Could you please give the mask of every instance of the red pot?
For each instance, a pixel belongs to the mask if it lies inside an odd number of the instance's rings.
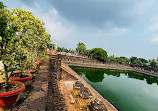
[[[4,93],[0,93],[0,110],[7,109],[9,108],[17,102],[20,96],[20,93],[25,89],[25,85],[21,82],[15,81],[11,81],[13,82],[9,82],[9,84],[20,84],[22,87],[21,88],[14,91]],[[2,83],[0,83],[0,85],[5,84],[4,82]]]
[[[42,63],[41,59],[40,58],[38,62],[41,63]]]
[[[38,64],[39,63],[40,66],[42,62],[39,58]]]
[[[35,66],[36,64],[38,67],[39,63],[40,62],[35,62]]]
[[[25,81],[29,80],[33,77],[33,73],[30,73],[32,74],[28,77],[24,78],[14,78],[10,77],[10,80],[13,81]],[[16,72],[16,74],[17,74],[17,73]]]
[[[35,70],[30,70],[30,73],[33,74],[35,73]]]

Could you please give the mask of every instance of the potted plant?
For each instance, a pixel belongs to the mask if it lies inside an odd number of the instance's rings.
[[[20,56],[16,59],[20,59],[16,62],[18,63],[18,68],[21,72],[14,74],[10,79],[10,80],[15,81],[25,81],[31,79],[33,75],[32,75],[35,71],[35,67],[36,69],[39,64],[39,60],[38,62],[39,57],[45,49],[48,41],[50,40],[50,35],[45,32],[45,28],[43,27],[44,23],[39,19],[34,17],[31,12],[27,11],[24,11],[20,9],[13,9],[11,15],[12,21],[9,26],[13,26],[17,27],[17,31],[16,36],[14,40],[15,43],[19,45],[15,48],[18,49],[20,49],[16,52],[20,54],[21,52],[25,54],[19,55]],[[30,72],[31,74],[30,76],[25,78]]]
[[[1,1],[0,4],[0,59],[2,62],[4,66],[4,71],[0,72],[5,73],[5,82],[0,84],[0,108],[7,108],[14,104],[15,104],[18,99],[20,92],[24,90],[25,86],[23,83],[19,82],[9,82],[9,79],[15,75],[15,71],[19,70],[18,74],[21,75],[18,77],[22,77],[25,73],[29,73],[30,71],[30,66],[34,71],[34,65],[36,60],[32,57],[36,56],[37,61],[38,60],[40,56],[45,50],[45,49],[50,42],[50,35],[46,32],[44,26],[43,28],[44,23],[38,18],[34,17],[31,12],[24,11],[19,9],[13,9],[11,13],[10,11],[5,9],[5,7]],[[8,101],[12,102],[10,103],[6,102]]]
[[[25,81],[30,80],[33,76],[32,72],[31,74],[29,68],[30,67],[34,66],[33,65],[33,62],[30,57],[30,52],[27,50],[26,49],[24,46],[18,43],[15,44],[18,44],[18,47],[16,47],[16,51],[15,52],[17,57],[16,58],[16,62],[15,60],[16,64],[17,67],[15,68],[20,70],[19,71],[15,73],[12,74],[10,78],[11,81]],[[15,41],[14,38],[13,40]]]
[[[0,72],[5,73],[5,81],[4,83],[0,83],[0,109],[8,108],[14,104],[15,104],[19,97],[20,92],[22,92],[24,90],[25,86],[23,83],[19,82],[9,82],[9,78],[11,74],[12,74],[16,67],[15,61],[14,60],[16,57],[14,53],[14,48],[12,49],[11,47],[15,45],[11,43],[17,29],[16,27],[8,27],[8,21],[12,20],[9,18],[10,14],[9,10],[6,10],[5,7],[1,1],[0,4],[0,37],[0,59],[2,62],[4,66],[4,71],[2,71]]]
[[[9,82],[10,86],[9,87],[9,89],[13,91],[9,91],[8,92],[1,90],[0,93],[0,110],[7,109],[9,108],[17,102],[19,98],[21,92],[25,89],[25,85],[23,83],[16,81],[12,82]],[[3,87],[5,83],[0,83],[0,87]],[[14,88],[14,90],[11,89],[16,86],[16,88]]]
[[[22,41],[18,43],[27,48],[25,49],[31,53],[31,59],[34,59],[35,66],[38,67],[36,66],[40,65],[39,57],[44,54],[45,50],[48,45],[50,45],[50,36],[45,30],[44,26],[44,22],[39,19],[40,18],[35,18],[32,13],[28,11],[24,11],[20,9],[13,9],[11,19],[12,17],[13,22],[10,23],[11,26],[13,26],[17,27],[18,31],[17,35],[19,39]]]

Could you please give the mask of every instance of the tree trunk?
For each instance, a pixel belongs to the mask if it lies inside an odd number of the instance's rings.
[[[7,82],[9,81],[8,74],[7,67],[4,63],[5,75],[5,87],[7,88],[9,83]]]
[[[20,76],[22,78],[23,69],[22,71],[21,69]]]

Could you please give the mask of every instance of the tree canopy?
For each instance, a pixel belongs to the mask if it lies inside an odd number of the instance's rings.
[[[85,55],[86,51],[86,47],[84,43],[80,42],[77,44],[76,52],[77,52],[81,55]]]
[[[17,29],[16,38],[19,42],[19,44],[22,44],[22,46],[26,47],[32,50],[33,53],[38,55],[39,57],[43,52],[45,48],[46,48],[48,43],[50,43],[50,35],[45,31],[44,22],[39,19],[40,18],[35,18],[32,13],[28,11],[24,11],[20,9],[13,9],[11,15],[12,22],[11,20],[10,25],[12,26],[16,26],[18,30]]]
[[[6,80],[6,84],[8,84],[8,80],[9,78],[8,73],[12,74],[14,70],[21,70],[21,72],[28,68],[33,67],[35,63],[34,57],[37,58],[44,53],[47,46],[50,42],[50,36],[45,30],[44,26],[44,22],[39,19],[34,17],[31,12],[27,11],[24,11],[20,9],[14,9],[11,11],[7,10],[3,4],[4,3],[0,2],[0,58],[2,62],[4,65],[5,76]]]
[[[90,50],[89,53],[90,57],[92,57],[101,61],[105,62],[106,61],[108,56],[106,51],[101,48],[94,48]]]

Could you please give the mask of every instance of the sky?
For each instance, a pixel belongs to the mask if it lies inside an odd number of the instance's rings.
[[[6,5],[9,10],[16,8],[22,9],[26,11],[31,11],[35,17],[39,18],[45,22],[46,31],[51,35],[52,42],[58,43],[60,48],[61,47],[76,49],[78,42],[82,42],[86,45],[87,49],[98,48],[102,48],[107,51],[108,55],[121,56],[128,57],[135,56],[140,58],[153,59],[158,59],[158,0],[0,0]]]

